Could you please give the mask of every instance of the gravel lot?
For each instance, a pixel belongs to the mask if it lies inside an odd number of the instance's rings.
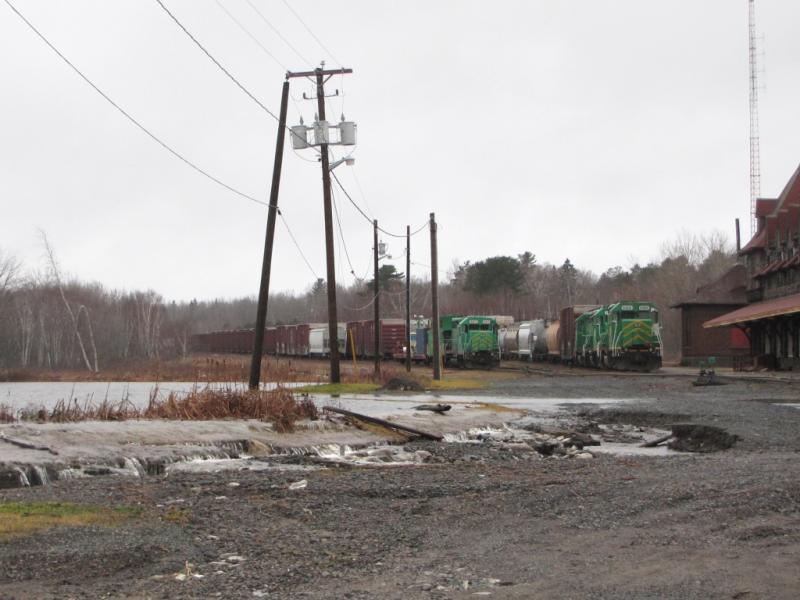
[[[694,388],[686,377],[636,376],[580,373],[502,380],[477,396],[494,400],[522,398],[628,398],[632,401],[602,409],[581,403],[565,406],[564,424],[586,428],[601,423],[667,427],[673,423],[686,422],[720,426],[741,438],[731,450],[707,454],[681,454],[660,458],[600,455],[592,459],[545,458],[529,448],[481,444],[410,443],[408,449],[432,452],[430,462],[416,467],[332,468],[309,471],[182,473],[144,479],[105,477],[59,482],[51,486],[2,491],[0,500],[50,500],[142,506],[142,516],[114,527],[95,526],[55,529],[0,542],[0,598],[405,598],[792,598],[800,598],[800,410],[780,404],[799,401],[798,384],[737,382],[717,387]],[[302,478],[308,483],[298,490],[288,487]]]

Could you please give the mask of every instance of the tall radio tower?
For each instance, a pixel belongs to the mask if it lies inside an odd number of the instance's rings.
[[[758,90],[757,79],[758,75],[757,64],[755,11],[755,0],[748,0],[749,4],[749,77],[750,83],[749,94],[750,116],[750,207],[751,235],[755,234],[757,225],[756,216],[756,202],[760,194],[760,151],[758,117]]]

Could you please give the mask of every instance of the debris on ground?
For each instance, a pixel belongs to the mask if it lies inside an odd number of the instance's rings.
[[[672,430],[673,440],[668,443],[668,448],[679,451],[705,453],[726,450],[732,447],[739,438],[736,434],[731,434],[719,427],[707,425],[689,424],[674,424]]]
[[[441,414],[451,409],[451,405],[447,404],[438,403],[436,404],[425,404],[419,405],[414,407],[415,410],[420,410],[429,411]]]
[[[424,387],[418,382],[412,379],[399,377],[394,377],[389,380],[381,389],[389,391],[424,391]]]
[[[696,380],[693,381],[693,385],[699,387],[725,385],[726,382],[718,379],[713,369],[701,369]]]
[[[405,433],[431,440],[438,441],[442,441],[442,436],[435,434],[426,432],[386,420],[338,408],[326,406],[323,411],[337,413],[356,420],[362,421]]]

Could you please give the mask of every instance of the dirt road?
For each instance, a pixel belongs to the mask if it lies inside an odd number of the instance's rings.
[[[739,382],[700,390],[681,377],[633,378],[599,375],[538,377],[499,381],[479,396],[512,403],[522,398],[630,398],[605,409],[576,402],[565,407],[564,423],[589,430],[603,423],[656,426],[685,422],[720,426],[741,438],[731,450],[706,454],[677,454],[665,457],[599,455],[590,459],[547,457],[524,445],[411,443],[407,449],[429,451],[432,457],[420,467],[330,468],[305,471],[182,473],[140,479],[107,477],[58,482],[51,486],[3,491],[0,500],[51,500],[142,507],[141,514],[116,524],[50,529],[0,542],[0,598],[399,598],[798,598],[800,589],[800,410],[786,404],[798,401],[795,384]]]

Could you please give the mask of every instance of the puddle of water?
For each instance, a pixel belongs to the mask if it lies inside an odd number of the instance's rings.
[[[409,413],[416,405],[442,402],[463,407],[478,406],[482,404],[493,404],[540,413],[553,414],[562,412],[565,405],[584,405],[609,406],[630,401],[630,399],[614,398],[518,398],[502,396],[475,396],[458,398],[457,396],[443,396],[435,394],[392,395],[394,394],[367,394],[332,396],[328,394],[311,394],[318,407],[333,406],[364,413],[374,417],[384,418]]]
[[[593,397],[573,398],[539,398],[481,397],[479,401],[490,403],[494,403],[515,408],[519,408],[542,413],[552,413],[563,412],[562,407],[569,405],[593,405],[603,407],[631,401],[631,398],[597,398]],[[648,401],[651,399],[645,398],[641,398],[636,401]]]
[[[607,443],[605,442],[600,445],[590,448],[591,452],[621,456],[641,456],[666,457],[682,455],[687,453],[670,450],[665,444],[651,448],[642,448],[639,444],[625,443]]]
[[[8,406],[14,411],[29,407],[52,409],[59,401],[75,399],[82,405],[86,402],[99,403],[106,399],[110,402],[115,403],[126,400],[138,407],[146,407],[152,394],[157,390],[158,396],[163,398],[171,393],[186,394],[194,390],[200,390],[210,387],[214,389],[225,389],[244,390],[248,387],[244,383],[216,382],[207,383],[177,382],[0,382],[0,405]],[[279,385],[289,388],[300,387],[311,384],[300,382],[287,382]],[[267,390],[275,389],[279,384],[272,382],[261,384],[261,389]]]

